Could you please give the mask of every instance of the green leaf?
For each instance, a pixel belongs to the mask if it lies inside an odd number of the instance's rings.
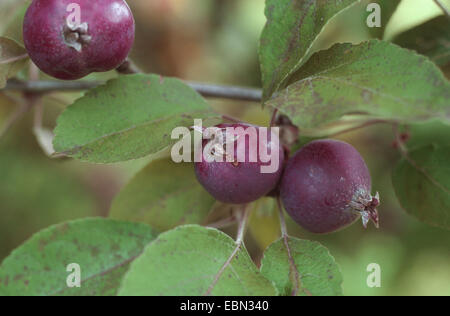
[[[177,228],[162,234],[146,248],[143,254],[131,266],[124,279],[119,295],[137,295],[141,296],[148,295],[154,296],[158,295],[182,295],[197,296],[201,295],[234,296],[267,296],[276,295],[277,293],[271,282],[266,279],[260,274],[244,247],[237,248],[235,242],[227,235],[215,229],[205,228],[199,226],[191,225]]]
[[[353,0],[330,1],[304,0],[266,0],[266,8],[265,13],[267,18],[267,22],[261,36],[259,52],[262,75],[264,98],[266,100],[281,86],[288,76],[300,68],[306,61],[311,53],[311,49],[316,39],[330,19],[345,9],[359,1]]]
[[[406,48],[415,50],[419,53],[429,57],[432,61],[441,66],[443,66],[450,63],[450,20],[445,16],[440,16],[400,35],[394,39],[394,42],[399,45]]]
[[[161,231],[170,229],[180,225],[189,224],[201,224],[208,214],[214,205],[215,201],[203,188],[198,182],[195,176],[193,165],[185,163],[176,164],[171,159],[160,159],[152,162],[135,176],[131,181],[119,194],[114,201],[109,216],[116,219],[140,222],[144,222]]]
[[[439,147],[448,146],[450,143],[450,124],[435,119],[430,121],[412,124],[405,126],[402,131],[409,135],[409,140],[405,143],[409,150],[417,149],[424,146],[433,144]]]
[[[96,218],[69,222],[54,226],[38,233],[11,254],[0,266],[0,295],[22,295],[39,296],[74,295],[115,295],[121,280],[131,261],[139,255],[147,244],[156,237],[156,232],[146,225],[121,222],[104,219]],[[66,281],[71,272],[67,272],[67,266],[72,263],[80,264],[81,272],[81,288],[69,288]]]
[[[405,145],[406,147],[403,160],[398,163],[394,171],[392,176],[394,187],[401,204],[405,210],[425,222],[435,226],[448,227],[449,207],[450,192],[448,183],[445,177],[449,174],[446,162],[450,157],[446,156],[446,149],[450,143],[450,125],[438,120],[433,120],[428,122],[412,124],[404,126],[401,131],[409,136]],[[424,201],[417,201],[422,198]]]
[[[398,163],[393,172],[392,178],[395,191],[402,207],[410,214],[414,216],[421,221],[433,226],[450,229],[450,146],[443,147],[439,147],[435,145],[428,145],[415,150],[411,151]]]
[[[289,295],[314,296],[333,296],[342,295],[342,278],[341,273],[334,259],[326,248],[317,242],[302,240],[288,236],[286,242],[281,238],[268,247],[265,252],[261,265],[261,272],[265,277],[274,282],[280,294],[285,296]]]
[[[269,107],[276,108],[282,113],[290,117],[293,122],[301,128],[316,128],[322,124],[333,122],[345,115],[352,114],[364,114],[383,119],[403,121],[422,120],[434,117],[450,118],[450,84],[436,66],[426,58],[392,44],[376,40],[372,40],[358,45],[344,44],[338,44],[327,50],[316,53],[302,69],[298,71],[293,79],[294,83],[290,85],[275,98],[266,103]]]
[[[55,132],[54,147],[56,151],[84,161],[99,163],[110,163],[140,158],[156,152],[169,146],[178,140],[171,139],[172,130],[177,127],[186,127],[194,125],[194,119],[206,120],[218,117],[199,94],[179,80],[172,78],[165,78],[155,75],[136,74],[121,77],[108,81],[106,85],[91,90],[83,97],[67,108],[59,118]],[[203,121],[205,127],[209,121]]]
[[[13,40],[5,37],[0,37],[0,89],[5,87],[7,80],[12,77],[18,72],[25,66],[28,59],[28,55],[26,50]]]

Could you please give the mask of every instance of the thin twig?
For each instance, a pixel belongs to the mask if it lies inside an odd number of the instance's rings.
[[[259,102],[262,98],[262,92],[257,89],[245,88],[233,86],[213,85],[195,82],[185,82],[192,88],[201,94],[206,97],[214,97],[230,99],[234,99],[250,101],[255,101]],[[123,64],[116,69],[116,71],[122,74],[129,74],[144,73],[131,59],[127,59]]]
[[[69,91],[88,90],[97,87],[105,82],[91,81],[67,81],[27,81],[29,82],[11,80],[7,84],[4,90],[13,90],[34,93],[47,93],[55,91]],[[231,99],[235,100],[261,102],[262,98],[262,92],[260,89],[234,86],[210,84],[190,81],[185,81],[185,83],[205,97]],[[116,69],[116,71],[122,74],[131,74],[144,73],[130,60],[126,60],[123,64]]]
[[[446,8],[446,6],[440,1],[442,0],[434,0],[434,1],[438,7],[442,10],[447,17],[448,18],[450,19],[450,10]]]
[[[270,123],[270,127],[274,127],[275,126],[278,112],[278,110],[276,107],[273,111]]]
[[[56,91],[74,91],[89,90],[105,83],[104,82],[94,81],[20,81],[10,80],[3,90],[20,91],[34,93],[48,93]],[[185,81],[185,83],[205,97],[231,99],[235,100],[261,102],[262,94],[260,89],[232,86],[211,84]]]
[[[205,97],[218,98],[231,99],[245,101],[260,102],[262,99],[262,92],[260,89],[243,87],[222,85],[218,85],[208,84],[196,82],[184,82]]]
[[[90,81],[91,82],[75,81],[23,81],[9,80],[6,86],[3,90],[8,91],[19,91],[31,93],[47,93],[57,91],[75,91],[86,90],[94,88],[102,84],[102,82]]]

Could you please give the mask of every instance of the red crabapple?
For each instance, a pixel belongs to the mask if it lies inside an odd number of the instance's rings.
[[[260,134],[262,127],[243,124],[221,124],[217,126],[219,136],[223,136],[224,141],[215,139],[209,140],[203,140],[200,160],[196,158],[195,171],[198,180],[209,193],[216,199],[223,202],[233,204],[242,204],[251,202],[256,200],[272,191],[278,184],[282,171],[284,159],[284,152],[279,142],[278,136],[273,131],[265,130],[265,134]],[[268,157],[262,158],[261,152],[267,153]],[[265,166],[267,170],[263,171]]]
[[[116,68],[123,63],[132,47],[134,40],[135,25],[133,15],[127,4],[124,0],[34,0],[31,4],[26,13],[23,26],[23,34],[25,46],[32,61],[44,72],[56,78],[66,80],[73,80],[81,78],[93,72],[105,72]]]
[[[378,228],[378,214],[375,207],[379,204],[379,196],[371,197],[371,178],[367,167],[363,159],[354,147],[344,142],[333,140],[318,140],[310,143],[302,148],[288,161],[281,183],[280,193],[285,209],[294,221],[304,228],[314,233],[330,233],[349,225],[362,216],[364,228],[371,219]]]

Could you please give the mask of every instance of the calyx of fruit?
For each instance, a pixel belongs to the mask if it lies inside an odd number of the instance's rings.
[[[369,221],[372,221],[377,228],[379,228],[379,219],[378,212],[376,208],[380,203],[379,193],[377,192],[375,196],[371,196],[370,194],[360,195],[362,194],[357,193],[354,199],[349,203],[349,207],[355,212],[360,213],[362,221],[364,227],[367,228]]]
[[[67,23],[64,25],[63,35],[65,43],[70,47],[74,48],[76,51],[81,52],[83,47],[91,42],[92,36],[89,35],[88,30],[88,24],[85,22],[78,25]]]

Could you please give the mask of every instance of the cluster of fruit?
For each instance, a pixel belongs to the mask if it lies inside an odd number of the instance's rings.
[[[378,227],[378,215],[376,209],[379,203],[379,197],[371,195],[371,180],[369,171],[363,159],[354,147],[344,142],[335,140],[319,140],[311,142],[299,150],[286,162],[286,154],[279,142],[262,139],[258,136],[257,144],[252,146],[262,147],[269,152],[273,150],[278,151],[280,163],[275,173],[262,173],[259,168],[266,163],[259,160],[234,163],[239,155],[248,157],[248,153],[252,150],[249,141],[241,142],[246,145],[234,146],[234,157],[217,162],[205,158],[195,164],[195,170],[198,180],[211,195],[218,200],[227,203],[240,204],[249,203],[267,195],[275,195],[280,196],[284,206],[292,219],[305,229],[315,233],[328,233],[344,228],[362,216],[364,227],[371,219]],[[225,131],[229,127],[235,128],[239,127],[244,130],[251,126],[243,124],[222,124],[217,126]],[[203,141],[203,152],[206,147],[207,142]],[[279,144],[274,149],[273,144]]]
[[[357,151],[350,145],[340,141],[328,140],[315,141],[302,148],[285,163],[285,152],[280,144],[277,149],[268,148],[270,141],[258,139],[258,147],[263,146],[266,150],[279,150],[279,168],[274,173],[261,173],[260,168],[264,163],[260,161],[228,162],[208,162],[204,160],[195,164],[195,169],[198,180],[216,199],[227,203],[240,204],[252,202],[268,194],[280,196],[286,210],[297,223],[308,230],[317,233],[326,233],[335,231],[352,223],[361,216],[365,227],[370,219],[378,226],[378,218],[376,207],[379,203],[379,197],[371,195],[371,180],[367,166]],[[24,43],[31,59],[44,72],[58,79],[73,80],[81,78],[92,72],[108,71],[119,67],[126,59],[133,44],[135,27],[134,18],[126,2],[122,0],[78,0],[76,6],[69,0],[48,0],[44,1],[33,1],[26,14],[24,21]],[[242,150],[249,152],[248,146],[235,147],[236,158]],[[250,126],[240,124],[244,129]],[[219,128],[224,128],[228,125],[220,125]]]

